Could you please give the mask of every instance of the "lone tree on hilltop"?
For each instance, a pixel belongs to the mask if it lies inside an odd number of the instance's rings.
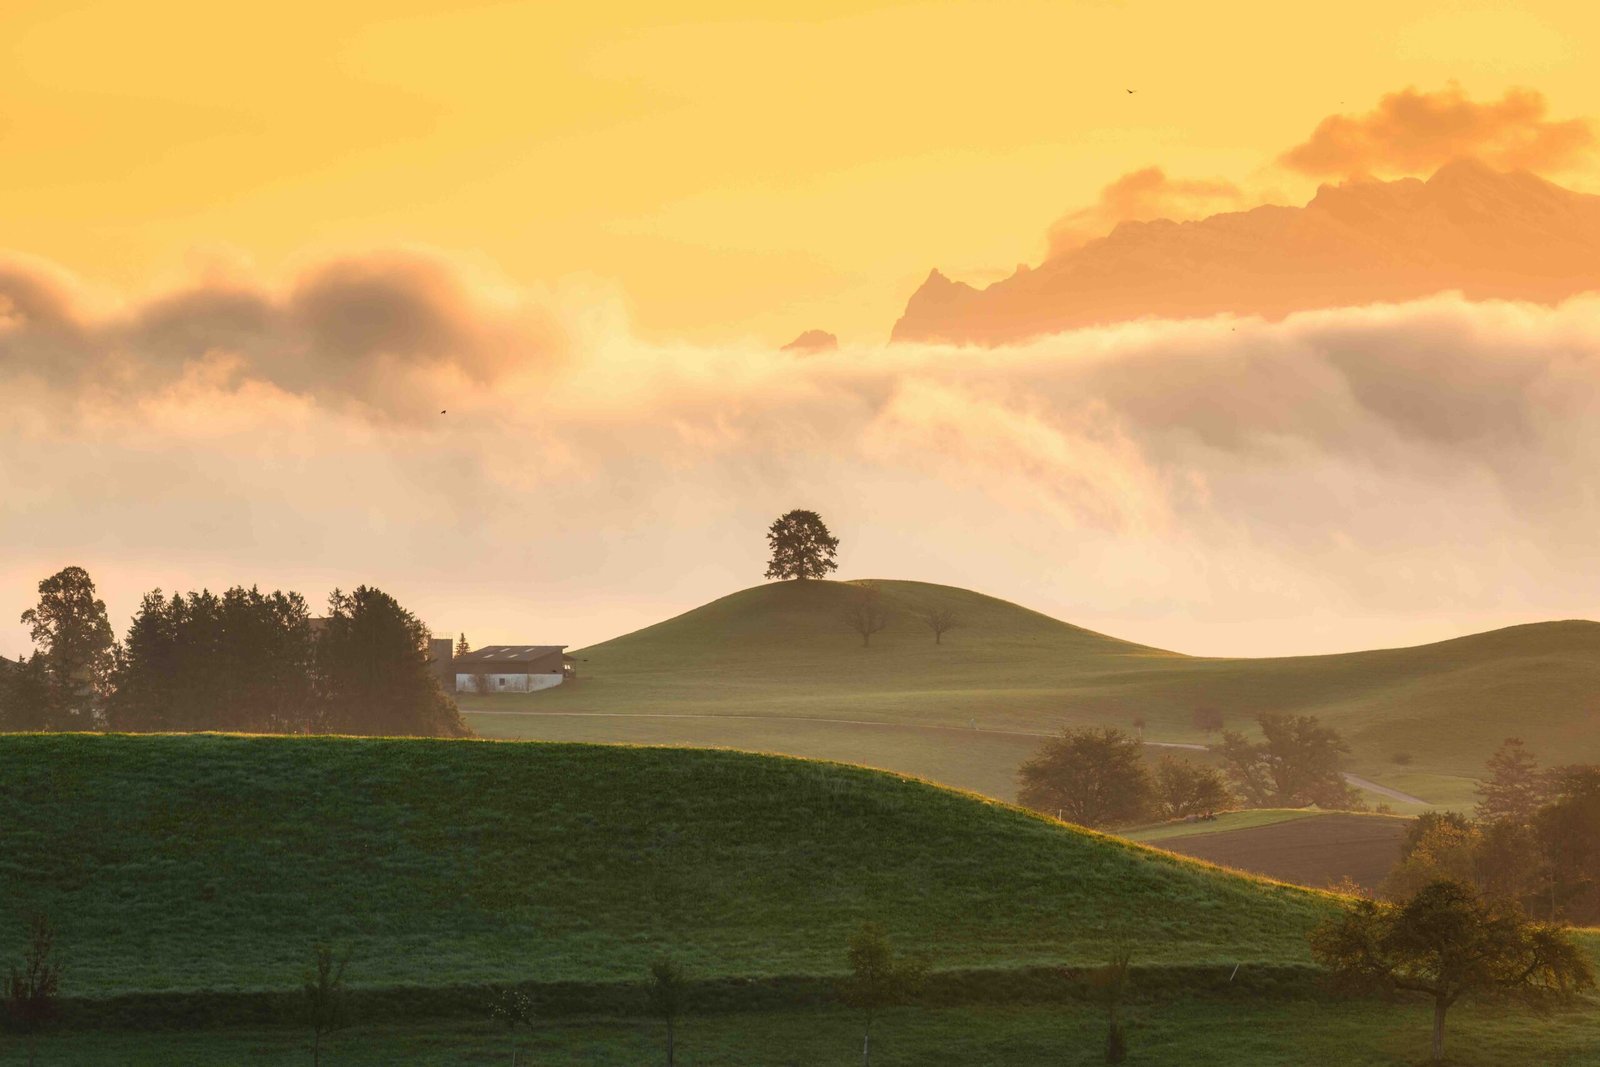
[[[36,915],[29,922],[27,947],[20,968],[13,966],[5,984],[7,1019],[10,1028],[26,1040],[29,1067],[35,1062],[37,1035],[55,1020],[62,966],[51,958],[54,945],[54,934],[46,916]]]
[[[1045,742],[1033,757],[1019,767],[1019,800],[1023,805],[1092,828],[1137,822],[1150,812],[1153,798],[1152,780],[1143,760],[1141,743],[1117,728],[1069,730]]]
[[[835,557],[839,542],[830,532],[818,514],[808,510],[791,510],[773,522],[767,535],[772,555],[765,574],[768,579],[795,580],[818,579],[837,569]]]
[[[1331,969],[1338,983],[1359,990],[1419,992],[1433,998],[1432,1063],[1443,1063],[1446,1013],[1463,996],[1502,996],[1539,1006],[1567,999],[1594,985],[1593,969],[1582,949],[1560,927],[1526,921],[1515,905],[1491,906],[1465,885],[1447,880],[1427,885],[1405,904],[1386,904],[1358,899],[1345,914],[1325,920],[1311,935],[1311,949],[1318,962]]]
[[[886,629],[889,619],[889,613],[877,591],[869,587],[861,587],[858,593],[853,596],[843,614],[843,618],[847,625],[861,636],[864,648],[869,646],[871,636]]]
[[[927,966],[921,959],[897,959],[885,931],[876,923],[864,923],[850,938],[847,957],[850,974],[841,981],[839,988],[840,999],[848,1006],[864,1013],[863,1067],[870,1067],[872,1027],[877,1017],[884,1009],[904,1002],[917,993],[926,976]]]
[[[923,612],[920,617],[924,623],[934,635],[936,644],[942,644],[942,638],[943,634],[964,625],[953,609],[946,607],[935,607]]]

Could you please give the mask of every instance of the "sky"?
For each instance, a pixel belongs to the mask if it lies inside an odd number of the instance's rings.
[[[930,267],[981,285],[1132,219],[1304,201],[1321,181],[1423,174],[1460,151],[1598,191],[1591,126],[1600,96],[1580,45],[1600,29],[1591,4],[1342,4],[1335,17],[1279,4],[814,3],[758,18],[736,4],[278,3],[268,17],[217,4],[10,1],[0,13],[0,401],[0,653],[27,647],[16,618],[45,574],[75,562],[98,579],[120,633],[142,592],[258,583],[322,596],[367,581],[393,592],[437,630],[487,642],[590,644],[761,580],[766,523],[790,507],[815,507],[843,540],[840,576],[913,578],[972,587],[1128,639],[1199,654],[1272,655],[1413,643],[1516,622],[1593,615],[1600,346],[1595,297],[1551,307],[1436,299],[1261,319],[1125,323],[980,352],[882,342]],[[840,334],[838,352],[799,358],[774,349],[810,327]]]

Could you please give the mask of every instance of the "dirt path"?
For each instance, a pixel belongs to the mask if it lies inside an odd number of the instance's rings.
[[[661,713],[471,710],[463,713],[469,715],[533,718],[567,718],[711,720],[726,719],[748,721],[770,721],[829,724],[876,728],[904,729],[1011,737],[1055,737],[1053,732],[990,729],[968,726],[915,723],[893,723],[884,721],[765,715]],[[1426,805],[1430,802],[1349,773],[1344,779],[1356,787],[1402,803]],[[1143,741],[1149,747],[1195,751],[1207,751],[1207,746],[1195,743]]]

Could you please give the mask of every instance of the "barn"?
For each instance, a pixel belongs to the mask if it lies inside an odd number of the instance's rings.
[[[517,646],[495,645],[482,648],[454,657],[455,691],[464,693],[495,692],[531,692],[553,687],[574,676],[573,658],[564,654],[566,646],[545,646],[531,645]]]

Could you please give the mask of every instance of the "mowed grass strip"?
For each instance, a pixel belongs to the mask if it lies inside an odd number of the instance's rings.
[[[779,583],[744,590],[669,620],[580,651],[577,683],[526,696],[465,697],[462,704],[475,728],[498,736],[607,738],[705,729],[685,720],[662,719],[647,727],[604,719],[561,721],[470,712],[596,712],[631,715],[696,714],[836,719],[1048,733],[1065,726],[1146,723],[1147,738],[1199,744],[1212,740],[1193,726],[1195,708],[1219,708],[1231,728],[1252,730],[1255,716],[1268,710],[1315,715],[1339,730],[1354,748],[1350,770],[1438,803],[1471,803],[1471,783],[1502,738],[1517,734],[1549,762],[1600,761],[1600,623],[1567,621],[1519,626],[1412,648],[1268,659],[1203,658],[1180,655],[1101,635],[976,592],[923,583],[876,581]],[[841,615],[860,584],[876,589],[892,612],[891,624],[864,649]],[[937,645],[918,615],[933,607],[949,609],[964,623]],[[920,743],[922,765],[949,760],[945,751],[962,740],[929,736]],[[841,746],[868,741],[857,728],[840,723],[837,742],[808,737],[803,744]],[[1003,782],[998,763],[981,780]]]
[[[1307,962],[1306,933],[1331,904],[1319,894],[1240,877],[922,782],[849,766],[732,752],[588,745],[380,739],[183,736],[13,735],[0,738],[0,949],[15,955],[28,912],[51,915],[74,997],[163,990],[279,990],[296,988],[312,942],[325,939],[352,947],[351,981],[366,987],[432,987],[506,981],[638,981],[650,959],[670,952],[701,977],[837,974],[847,936],[863,919],[882,922],[903,950],[926,952],[938,968],[1100,963],[1113,937],[1130,939],[1141,963]]]

